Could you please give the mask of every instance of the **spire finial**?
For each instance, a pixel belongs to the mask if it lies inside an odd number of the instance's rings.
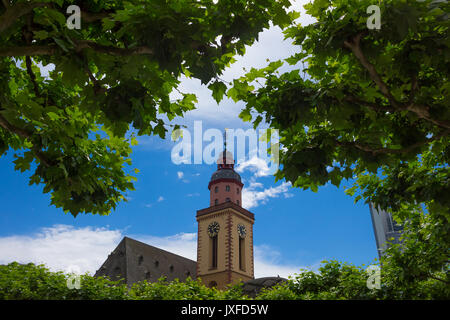
[[[224,150],[226,153],[227,139],[227,128],[225,128],[224,131]]]
[[[226,147],[226,132],[227,128],[225,128],[224,133],[224,144],[223,159],[223,164],[226,164],[226,150],[227,152]]]

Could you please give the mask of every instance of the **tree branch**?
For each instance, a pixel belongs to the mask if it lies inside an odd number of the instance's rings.
[[[18,135],[22,137],[23,138],[29,138],[31,135],[28,131],[14,126],[12,125],[0,114],[0,126],[4,128],[6,130],[10,132]]]
[[[360,44],[362,38],[365,32],[360,32],[350,41],[344,41],[344,45],[351,50],[356,57],[368,72],[371,78],[379,88],[382,93],[394,108],[400,110],[407,110],[415,113],[418,117],[428,121],[438,126],[446,129],[450,129],[450,123],[447,121],[443,121],[432,119],[430,116],[428,107],[417,105],[412,102],[406,105],[402,104],[395,99],[388,87],[376,70],[373,64],[368,61],[361,49]],[[412,98],[418,88],[417,78],[413,76],[412,80],[411,95],[410,99]]]
[[[34,45],[29,46],[11,47],[0,47],[0,56],[14,57],[19,56],[33,56],[48,55],[52,55],[56,53],[59,48],[55,45],[48,45],[44,46]]]
[[[25,15],[31,12],[35,8],[47,6],[51,6],[51,3],[27,2],[21,2],[12,6],[8,6],[4,14],[0,16],[0,34],[6,30],[20,18]],[[5,1],[2,2],[5,4]]]
[[[394,98],[390,91],[388,87],[384,82],[381,77],[376,70],[373,64],[370,63],[366,58],[360,46],[360,42],[362,37],[365,33],[361,32],[354,37],[351,41],[344,41],[344,45],[351,50],[356,57],[360,62],[366,69],[368,71],[371,78],[377,85],[383,94],[389,101],[394,107],[399,108],[401,107],[399,102]]]
[[[23,16],[29,13],[34,9],[40,7],[53,7],[53,4],[49,2],[48,3],[42,2],[44,3],[36,2],[29,3],[21,2],[23,3],[18,3],[13,6],[10,5],[8,0],[2,0],[3,5],[7,9],[5,13],[0,17],[0,33],[6,30],[18,19]],[[85,11],[81,11],[81,19],[88,23],[93,22],[109,17],[114,11],[106,11],[95,13]]]
[[[435,280],[437,280],[447,284],[448,286],[450,283],[450,282],[447,281],[438,277],[432,276],[434,275],[429,275],[429,277]]]
[[[408,105],[403,109],[405,109],[412,112],[416,114],[419,118],[424,119],[434,124],[439,127],[450,129],[450,124],[448,121],[442,120],[436,120],[432,118],[431,117],[429,113],[429,109],[427,106],[419,105],[413,103]]]
[[[396,111],[393,108],[381,106],[380,105],[376,103],[372,103],[364,100],[362,100],[354,96],[350,95],[346,95],[344,99],[346,101],[354,103],[359,105],[363,105],[375,110],[376,111],[383,111],[387,112],[389,111],[391,112]]]
[[[139,55],[148,54],[153,54],[153,50],[149,47],[143,46],[132,48],[122,48],[111,46],[106,46],[98,44],[92,41],[86,40],[75,41],[77,45],[75,48],[76,51],[80,51],[84,49],[91,49],[97,52],[102,53],[119,56]]]
[[[16,134],[25,139],[30,139],[32,134],[28,132],[28,131],[21,128],[16,127],[12,125],[0,114],[0,126],[11,133]],[[37,158],[39,158],[40,162],[46,166],[46,167],[50,167],[51,166],[49,161],[46,157],[42,152],[42,151],[35,147],[32,148]]]
[[[419,88],[417,76],[415,73],[411,78],[411,87],[409,100],[409,104],[412,104],[414,100],[416,94]]]
[[[114,12],[104,12],[92,13],[84,11],[81,11],[81,19],[84,21],[89,23],[104,19],[105,18],[109,17]]]
[[[398,149],[382,148],[374,149],[366,145],[364,145],[358,142],[345,142],[335,141],[337,145],[342,146],[351,146],[356,148],[362,151],[370,153],[374,156],[380,154],[399,154],[406,153],[415,149],[421,146],[425,145],[442,137],[447,136],[450,132],[450,130],[445,130],[439,134],[432,137],[423,141],[415,143],[409,146],[402,149]]]
[[[27,72],[29,75],[34,88],[34,91],[36,95],[36,97],[40,97],[40,94],[37,83],[36,82],[36,77],[33,71],[32,70],[32,62],[30,56],[26,56],[26,62]]]
[[[132,48],[120,48],[118,47],[101,45],[89,40],[81,40],[76,42],[76,46],[74,49],[77,53],[85,49],[91,49],[97,52],[117,56],[125,56],[138,55],[153,54],[153,50],[149,47],[143,46]],[[36,45],[16,47],[6,47],[0,48],[0,56],[7,56],[11,57],[20,56],[32,56],[49,55],[53,55],[59,50],[58,46],[51,44],[52,45],[42,46]]]
[[[32,69],[32,61],[30,56],[26,56],[25,60],[27,72],[31,79],[36,97],[40,97],[38,86],[36,82],[36,77]],[[27,45],[31,45],[33,38],[33,34],[31,30],[32,18],[31,14],[26,16],[27,23],[27,27],[23,29],[23,36],[27,44]]]
[[[91,71],[88,65],[85,62],[85,70],[87,73],[91,81],[93,82],[94,86],[94,90],[95,94],[102,94],[106,92],[107,90],[106,88],[102,87],[98,80],[95,77]]]

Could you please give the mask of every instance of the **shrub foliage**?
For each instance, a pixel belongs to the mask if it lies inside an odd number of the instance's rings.
[[[119,281],[112,281],[103,277],[94,277],[86,274],[81,276],[79,289],[71,288],[67,285],[73,275],[60,272],[52,272],[43,265],[27,264],[21,264],[15,262],[0,266],[0,299],[5,300],[244,300],[251,299],[242,292],[242,282],[231,286],[226,290],[220,290],[204,286],[199,279],[195,280],[188,278],[184,283],[177,280],[169,282],[164,278],[160,278],[157,282],[152,283],[145,281],[136,283],[129,288]],[[382,274],[382,282],[381,289],[369,289],[367,285],[368,275],[363,266],[357,267],[349,264],[336,261],[324,261],[318,271],[303,270],[287,281],[271,288],[263,289],[255,299],[260,300],[334,300],[401,299],[450,299],[450,291],[447,284],[437,280],[417,281],[414,285],[404,286],[398,281],[393,281],[394,272],[388,268]]]

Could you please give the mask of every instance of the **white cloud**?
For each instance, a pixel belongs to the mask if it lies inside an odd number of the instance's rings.
[[[187,194],[187,197],[195,197],[200,196],[200,193],[196,192],[197,193],[193,193]]]
[[[250,182],[250,184],[249,188],[254,189],[258,188],[262,188],[263,186],[263,184],[258,182]]]
[[[247,169],[254,173],[255,178],[256,177],[264,177],[274,173],[269,167],[267,163],[264,159],[255,156],[250,159],[246,161],[242,162],[236,167],[236,171],[241,173],[243,172]]]
[[[184,172],[180,171],[178,171],[177,174],[178,179],[182,180],[182,182],[187,183],[189,183],[189,180],[188,179],[184,179]]]
[[[242,199],[243,207],[247,209],[258,206],[260,203],[265,204],[269,198],[276,198],[281,195],[286,194],[291,187],[291,182],[285,182],[280,185],[276,187],[271,187],[266,189],[260,190],[256,190],[261,188],[263,186],[259,183],[251,183],[249,187],[243,189],[242,194]],[[289,197],[288,195],[284,197]]]
[[[304,269],[307,267],[291,264],[284,264],[280,263],[281,255],[279,252],[267,245],[254,246],[255,271],[255,278],[263,277],[278,276],[286,278],[300,272],[300,269]]]
[[[177,174],[178,180],[179,178],[182,182],[186,183],[189,183],[189,180],[184,178],[184,172],[180,171],[178,171]]]
[[[140,235],[133,237],[132,235],[131,237],[137,240],[159,248],[179,255],[193,260],[197,260],[197,233],[181,233],[175,235],[163,237],[159,237],[147,235]]]
[[[5,264],[15,261],[22,263],[43,263],[53,271],[65,271],[71,266],[76,266],[82,273],[87,272],[94,274],[108,256],[120,242],[124,235],[123,230],[111,230],[104,228],[85,227],[81,228],[65,225],[55,225],[48,228],[43,228],[37,233],[30,235],[21,235],[5,237],[0,237],[0,263]],[[197,233],[179,233],[179,234],[163,237],[159,237],[148,235],[128,235],[132,238],[196,261],[197,249]],[[299,272],[301,266],[280,263],[281,254],[266,245],[254,246],[255,258],[255,277],[276,276],[287,277]]]
[[[162,196],[159,196],[155,203],[148,203],[143,205],[147,208],[149,208],[153,207],[153,205],[163,201],[166,199]]]
[[[293,194],[288,192],[291,187],[291,182],[285,182],[278,186],[264,189],[264,185],[260,182],[256,182],[256,179],[262,177],[266,177],[274,174],[272,166],[269,169],[268,163],[263,159],[255,156],[250,159],[241,163],[236,167],[236,171],[241,173],[247,170],[253,174],[250,178],[249,185],[242,190],[242,204],[244,208],[249,209],[265,203],[271,198],[276,198],[280,196],[284,196],[284,198],[289,198],[294,196]]]
[[[105,228],[94,228],[90,227],[78,228],[66,225],[55,225],[48,228],[42,228],[38,233],[30,235],[21,235],[5,237],[0,237],[0,263],[5,264],[15,261],[22,263],[32,262],[38,264],[43,264],[55,271],[64,271],[71,266],[77,266],[83,273],[87,271],[94,273],[100,266],[106,258],[109,253],[113,250],[122,238],[122,230],[109,230]]]
[[[285,40],[281,28],[272,26],[259,34],[258,39],[252,46],[246,46],[246,52],[244,56],[235,56],[237,61],[223,72],[220,78],[229,83],[242,76],[252,68],[262,68],[268,65],[267,59],[274,61],[287,58],[300,50],[300,46],[294,46],[291,39]],[[242,125],[243,123],[238,116],[244,105],[242,102],[235,103],[233,100],[225,97],[218,106],[213,98],[210,90],[197,79],[189,79],[185,77],[181,77],[180,91],[185,92],[194,92],[198,99],[197,108],[186,113],[185,119],[177,119],[177,123],[182,123],[186,124],[196,120],[205,120],[217,123],[227,123],[228,126],[237,125]],[[291,10],[300,11],[302,16],[295,22],[307,25],[316,20],[307,14],[302,6],[311,0],[297,0],[292,2]],[[294,67],[285,65],[279,70],[285,72],[290,70]],[[175,91],[171,97],[172,99],[179,98],[179,94]]]

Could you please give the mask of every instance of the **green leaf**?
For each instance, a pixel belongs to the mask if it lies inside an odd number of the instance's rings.
[[[60,120],[61,117],[56,113],[54,112],[47,112],[47,116],[53,121],[57,121]]]
[[[222,100],[227,88],[225,84],[224,83],[219,81],[216,81],[211,84],[208,87],[212,92],[213,97],[216,101],[219,104],[221,100]]]
[[[249,110],[247,109],[243,109],[245,110],[242,110],[240,114],[239,113],[239,117],[244,121],[247,122],[251,121],[252,117],[252,116]]]
[[[258,115],[253,123],[253,127],[255,130],[263,119],[260,115]]]
[[[40,40],[43,40],[49,37],[49,35],[47,31],[43,30],[38,30],[40,31],[34,31],[34,37]]]
[[[66,24],[66,17],[60,11],[48,8],[44,8],[43,10],[48,17],[55,21],[61,26],[65,26]]]
[[[61,48],[66,52],[70,52],[69,51],[67,47],[66,44],[63,40],[55,38],[53,38],[53,39],[57,45]]]

